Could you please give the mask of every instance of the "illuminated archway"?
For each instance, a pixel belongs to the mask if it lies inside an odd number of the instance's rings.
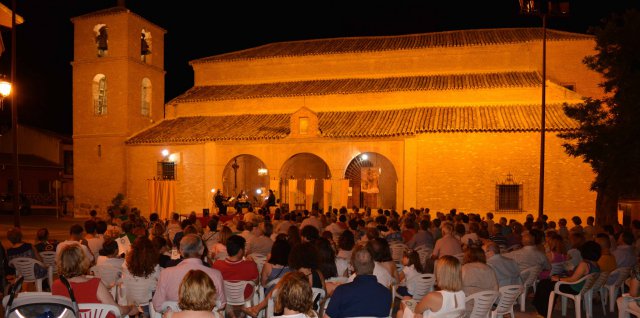
[[[285,203],[289,204],[289,209],[292,210],[296,208],[294,204],[300,204],[305,203],[313,209],[327,209],[323,206],[324,188],[323,190],[324,179],[331,179],[331,174],[330,169],[324,160],[318,156],[310,153],[299,153],[289,158],[283,165],[280,172],[282,200]],[[296,187],[300,197],[293,197],[290,195],[291,191],[288,180],[297,180]],[[313,196],[307,197],[306,180],[315,180],[313,187]],[[311,200],[311,202],[306,201]]]
[[[266,165],[259,158],[252,155],[242,154],[231,159],[226,165],[223,171],[223,186],[222,190],[225,196],[236,196],[243,189],[249,197],[250,202],[254,205],[260,205],[262,197],[258,190],[263,191],[269,187],[269,175]]]
[[[374,152],[367,152],[360,154],[350,161],[345,172],[345,178],[349,180],[349,185],[352,189],[352,195],[349,199],[349,206],[365,207],[389,209],[396,209],[397,177],[395,169],[391,161],[382,155]]]

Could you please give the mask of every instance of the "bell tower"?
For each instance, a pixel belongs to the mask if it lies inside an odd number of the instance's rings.
[[[105,216],[112,199],[119,193],[127,195],[127,166],[125,142],[128,137],[150,126],[164,118],[164,38],[165,30],[129,10],[121,4],[115,7],[72,18],[74,30],[73,85],[74,192],[74,215],[86,215],[92,209]]]

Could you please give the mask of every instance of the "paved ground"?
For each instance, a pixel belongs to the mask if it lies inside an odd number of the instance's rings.
[[[50,237],[59,240],[64,240],[68,235],[68,230],[71,225],[75,223],[83,224],[85,219],[77,219],[70,217],[65,217],[57,218],[54,216],[25,216],[21,218],[21,227],[23,231],[23,235],[26,241],[33,241],[35,238],[35,234],[38,229],[46,226],[50,232]],[[6,232],[8,228],[13,226],[14,218],[10,215],[0,215],[0,239],[3,245],[7,246],[8,242],[6,239]],[[516,318],[536,318],[537,314],[531,303],[532,297],[531,292],[527,299],[526,312],[521,313],[518,306],[516,309]],[[599,301],[594,301],[593,308],[594,314],[594,318],[617,318],[617,311],[604,316],[602,310],[601,305]],[[567,318],[575,318],[575,313],[570,301],[567,312]],[[557,318],[562,317],[560,308],[559,300],[552,317]],[[0,312],[0,318],[4,317],[4,307]],[[585,316],[583,310],[583,317]]]

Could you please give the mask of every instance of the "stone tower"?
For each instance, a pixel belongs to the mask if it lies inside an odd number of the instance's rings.
[[[76,216],[86,215],[92,208],[104,215],[113,198],[120,192],[127,197],[128,191],[126,175],[130,165],[126,160],[125,142],[127,138],[164,118],[164,38],[165,30],[120,5],[73,18],[74,32],[73,87],[74,193],[74,211]]]

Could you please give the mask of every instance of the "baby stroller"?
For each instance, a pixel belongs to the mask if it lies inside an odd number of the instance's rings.
[[[20,318],[24,317],[31,318],[72,318],[79,317],[78,312],[78,306],[76,302],[70,285],[64,277],[60,276],[60,279],[64,284],[68,290],[70,298],[63,296],[51,295],[50,293],[32,292],[22,293],[18,294],[21,288],[23,277],[19,277],[16,282],[12,287],[10,293],[3,301],[5,309],[4,317],[9,318]]]

